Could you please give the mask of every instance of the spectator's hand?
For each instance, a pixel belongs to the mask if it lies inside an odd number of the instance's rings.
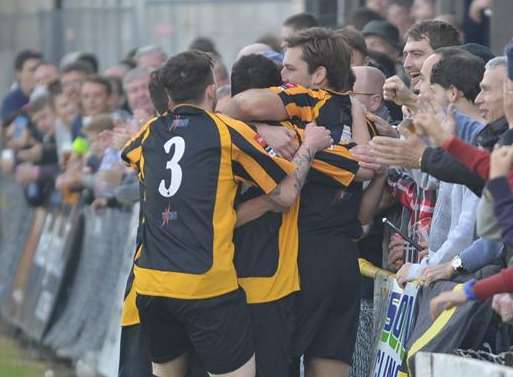
[[[497,148],[492,152],[490,160],[490,179],[498,177],[507,175],[511,170],[513,166],[513,146],[502,146]]]
[[[60,191],[72,190],[82,186],[82,182],[84,166],[84,158],[74,155],[72,155],[68,161],[67,168],[64,173],[58,176],[56,180],[56,188]]]
[[[39,176],[39,168],[30,163],[23,163],[18,165],[16,169],[16,179],[20,184],[25,185],[34,182],[36,182]]]
[[[107,147],[108,147],[112,144],[113,136],[113,130],[105,130],[101,132],[100,132],[97,137],[96,139],[99,141],[101,141],[101,143]]]
[[[108,147],[110,143],[107,143],[107,140],[106,140],[98,135],[98,136],[93,139],[95,140],[91,140],[90,144],[89,153],[90,153],[101,158],[105,153],[105,151]]]
[[[370,142],[371,150],[376,158],[377,163],[393,166],[398,166],[406,168],[415,169],[420,168],[420,160],[426,148],[426,146],[422,140],[416,134],[409,133],[405,139],[401,139],[379,136],[373,138]]]
[[[403,289],[407,282],[413,280],[408,277],[408,275],[412,265],[412,263],[405,263],[407,264],[403,264],[403,265],[395,275],[397,282]]]
[[[371,148],[369,144],[359,144],[352,148],[351,149],[352,156],[358,161],[361,167],[373,170],[378,175],[385,174],[387,171],[387,165],[379,163],[376,158],[374,154],[372,153]]]
[[[490,0],[473,0],[469,7],[468,14],[470,18],[471,19],[475,22],[479,24],[482,20],[482,12],[487,9],[491,7],[492,1]]]
[[[419,111],[415,117],[414,122],[415,128],[419,133],[428,135],[435,145],[440,146],[442,145],[455,134],[456,126],[456,122],[454,118],[454,108],[450,106],[446,115],[440,106],[432,102],[424,101],[422,106],[419,107]]]
[[[454,270],[451,262],[445,263],[430,267],[427,267],[422,273],[419,279],[422,285],[429,285],[436,281],[441,280],[450,280],[454,274]]]
[[[422,248],[418,255],[419,257],[419,262],[423,260],[423,259],[429,255],[429,250],[427,246],[427,245],[420,243],[420,245]]]
[[[69,173],[66,173],[62,174],[57,177],[55,185],[56,189],[62,192],[66,191],[70,191],[77,188],[81,186],[82,180],[82,176],[83,175],[74,173],[74,174]]]
[[[389,250],[388,259],[388,264],[394,267],[396,271],[400,269],[403,265],[405,261],[404,258],[406,243],[396,232],[391,238],[390,242],[388,246]]]
[[[459,289],[455,291],[447,291],[440,294],[438,296],[431,300],[430,306],[430,310],[433,321],[437,318],[442,311],[450,309],[456,306],[460,306],[467,302],[467,298],[463,290],[464,289]]]
[[[258,132],[268,144],[272,147],[274,151],[282,157],[288,160],[292,160],[299,146],[296,136],[295,132],[291,130],[284,127],[264,125],[265,124],[257,124],[257,130]]]
[[[510,293],[504,293],[502,294],[498,294],[494,295],[492,303],[492,308],[500,315],[503,322],[508,323],[513,323],[513,299]]]
[[[384,100],[392,101],[398,105],[404,105],[410,108],[410,109],[415,108],[416,99],[416,95],[406,85],[399,76],[395,75],[387,79],[384,84],[383,89]]]
[[[376,127],[380,136],[394,137],[395,138],[399,137],[399,135],[397,129],[393,127],[386,121],[380,117],[372,113],[368,112],[366,114],[367,119],[373,123]]]
[[[509,125],[513,125],[513,81],[506,79],[504,83],[503,90],[503,104],[505,115]]]
[[[16,150],[20,150],[28,145],[31,138],[28,129],[23,130],[19,136],[15,137],[16,130],[14,125],[14,121],[7,127],[6,134],[6,140],[7,138],[6,146],[11,149]]]
[[[136,109],[133,114],[135,122],[130,122],[130,124],[126,127],[131,133],[135,133],[136,132],[147,122],[153,117],[152,115],[141,109]]]
[[[96,211],[100,210],[106,207],[107,205],[107,198],[99,197],[101,198],[96,198],[91,204],[91,208]]]
[[[116,149],[120,149],[129,141],[133,134],[129,129],[122,127],[116,127],[112,132],[112,138],[111,147],[115,148]]]
[[[41,160],[43,151],[43,147],[41,143],[37,143],[31,147],[27,149],[20,150],[17,152],[17,156],[18,160],[28,162],[37,162]]]

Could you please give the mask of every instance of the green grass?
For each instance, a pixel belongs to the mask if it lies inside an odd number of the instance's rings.
[[[15,340],[6,336],[0,334],[0,377],[47,377],[51,375],[45,375],[46,370],[53,370],[53,377],[60,377],[69,376],[70,374],[62,372],[62,368],[55,369],[54,366],[46,365],[42,362],[34,359],[34,357],[27,351],[22,349]]]

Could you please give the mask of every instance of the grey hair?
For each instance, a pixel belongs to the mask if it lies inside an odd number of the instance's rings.
[[[498,68],[496,67],[502,66],[507,67],[508,64],[507,59],[505,56],[498,56],[494,58],[493,58],[486,63],[485,68],[486,70],[491,69]]]
[[[144,77],[149,79],[150,78],[150,74],[149,70],[146,69],[141,67],[137,67],[133,69],[132,69],[126,73],[126,74],[123,78],[123,89],[126,91],[127,86],[133,81],[140,78]]]
[[[140,57],[144,55],[155,53],[160,53],[165,60],[166,56],[166,55],[164,51],[160,46],[156,45],[146,45],[137,49],[137,51],[134,57],[136,60]]]

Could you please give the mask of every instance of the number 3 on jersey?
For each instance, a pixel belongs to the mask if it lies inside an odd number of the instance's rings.
[[[159,187],[159,192],[163,197],[169,198],[176,194],[176,193],[180,187],[182,180],[182,171],[181,167],[179,163],[184,154],[185,146],[185,142],[183,138],[179,136],[175,136],[167,141],[163,146],[166,153],[169,154],[172,146],[175,145],[173,157],[168,161],[165,168],[170,170],[170,183],[168,187],[166,187],[166,183],[164,179],[161,180]]]

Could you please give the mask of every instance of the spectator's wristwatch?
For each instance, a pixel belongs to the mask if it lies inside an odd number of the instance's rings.
[[[466,272],[465,267],[464,269],[463,263],[459,255],[457,255],[452,259],[451,263],[452,269],[453,267],[454,272],[461,273]]]

